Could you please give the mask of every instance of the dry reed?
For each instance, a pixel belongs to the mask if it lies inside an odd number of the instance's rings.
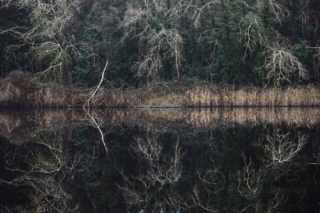
[[[235,90],[231,90],[226,88],[218,88],[213,86],[209,86],[194,88],[186,92],[185,97],[184,95],[185,104],[191,106],[233,106],[250,107],[263,106],[267,107],[288,106],[320,106],[320,90],[313,85],[309,85],[304,87],[294,88],[290,87],[286,89],[281,89],[275,88],[271,89],[243,88]]]
[[[320,106],[320,91],[317,87],[310,85],[298,88],[276,89],[240,88],[242,89],[232,90],[226,88],[214,86],[197,86],[193,88],[185,88],[181,91],[171,91],[167,88],[151,87],[143,91],[136,89],[127,90],[105,89],[101,90],[95,98],[93,105],[108,106],[157,106],[161,107],[174,106],[214,106],[253,107],[262,106],[267,107],[290,106]]]
[[[28,74],[21,71],[14,71],[10,73],[10,74],[7,78],[1,79],[0,80],[0,105],[19,105],[25,101],[25,96],[26,98],[27,94],[32,93],[32,89],[29,82],[30,82],[31,76]]]
[[[160,107],[181,106],[210,106],[253,107],[262,106],[267,107],[290,106],[320,106],[320,91],[318,87],[312,85],[302,86],[297,88],[289,87],[285,89],[274,88],[272,89],[246,88],[232,89],[225,87],[219,87],[215,85],[207,85],[203,84],[199,86],[182,85],[175,83],[158,82],[148,87],[139,89],[131,88],[124,89],[108,88],[100,88],[89,105],[94,106],[115,107],[138,106],[156,106]],[[0,106],[8,106],[13,105],[43,107],[57,107],[61,106],[68,107],[75,107],[82,106],[93,93],[93,89],[87,90],[71,87],[66,87],[55,84],[47,85],[49,84],[35,85],[30,82],[30,76],[20,71],[10,73],[9,77],[0,80]]]

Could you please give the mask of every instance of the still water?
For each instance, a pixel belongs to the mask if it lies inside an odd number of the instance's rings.
[[[320,145],[319,141],[320,109],[316,108],[217,108],[215,109],[165,110],[97,110],[92,111],[74,110],[53,111],[49,110],[12,111],[0,110],[0,212],[259,212],[320,212]]]

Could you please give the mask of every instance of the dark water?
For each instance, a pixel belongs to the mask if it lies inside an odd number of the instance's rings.
[[[108,110],[100,111],[52,111],[48,110],[20,111],[1,110],[0,115],[0,212],[262,212],[320,212],[320,146],[319,141],[320,109],[316,108],[220,108],[212,110],[147,110],[125,111]]]

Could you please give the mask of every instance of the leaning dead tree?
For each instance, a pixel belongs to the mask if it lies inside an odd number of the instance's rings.
[[[107,68],[108,64],[108,59],[103,70],[101,78],[99,83],[93,93],[86,101],[83,106],[84,111],[87,105],[88,105],[89,108],[90,106],[90,101],[92,101],[95,95],[100,88],[102,83],[104,79],[105,72]]]

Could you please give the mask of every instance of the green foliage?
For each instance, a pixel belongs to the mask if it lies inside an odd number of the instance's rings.
[[[312,58],[312,50],[310,48],[309,42],[305,40],[304,40],[292,46],[292,50],[294,55],[298,57],[301,62],[305,64],[309,64]]]
[[[57,77],[51,76],[59,76],[59,82],[68,83],[70,74],[74,84],[90,87],[98,82],[106,60],[110,61],[105,78],[110,81],[106,86],[112,85],[118,87],[125,85],[137,86],[142,82],[149,82],[155,79],[174,80],[184,76],[191,79],[196,78],[217,84],[232,84],[265,86],[268,82],[272,85],[284,85],[301,83],[317,83],[319,60],[317,49],[319,45],[319,26],[320,20],[317,14],[319,4],[314,1],[285,0],[281,1],[255,0],[238,1],[234,0],[200,1],[174,0],[138,1],[125,0],[117,1],[88,1],[80,0],[71,2],[63,0],[56,7],[50,7],[50,2],[43,3],[47,6],[42,8],[30,1],[17,7],[13,1],[6,6],[1,7],[0,20],[0,47],[2,58],[0,58],[2,76],[15,69],[25,69],[34,73],[43,72],[36,77],[45,81],[57,81]],[[309,73],[310,79],[303,78],[300,72],[290,72],[276,80],[281,70],[275,68],[280,59],[270,60],[277,51],[286,51],[299,59],[296,64],[303,65]],[[65,14],[56,12],[60,8]],[[17,15],[17,8],[22,12]]]

